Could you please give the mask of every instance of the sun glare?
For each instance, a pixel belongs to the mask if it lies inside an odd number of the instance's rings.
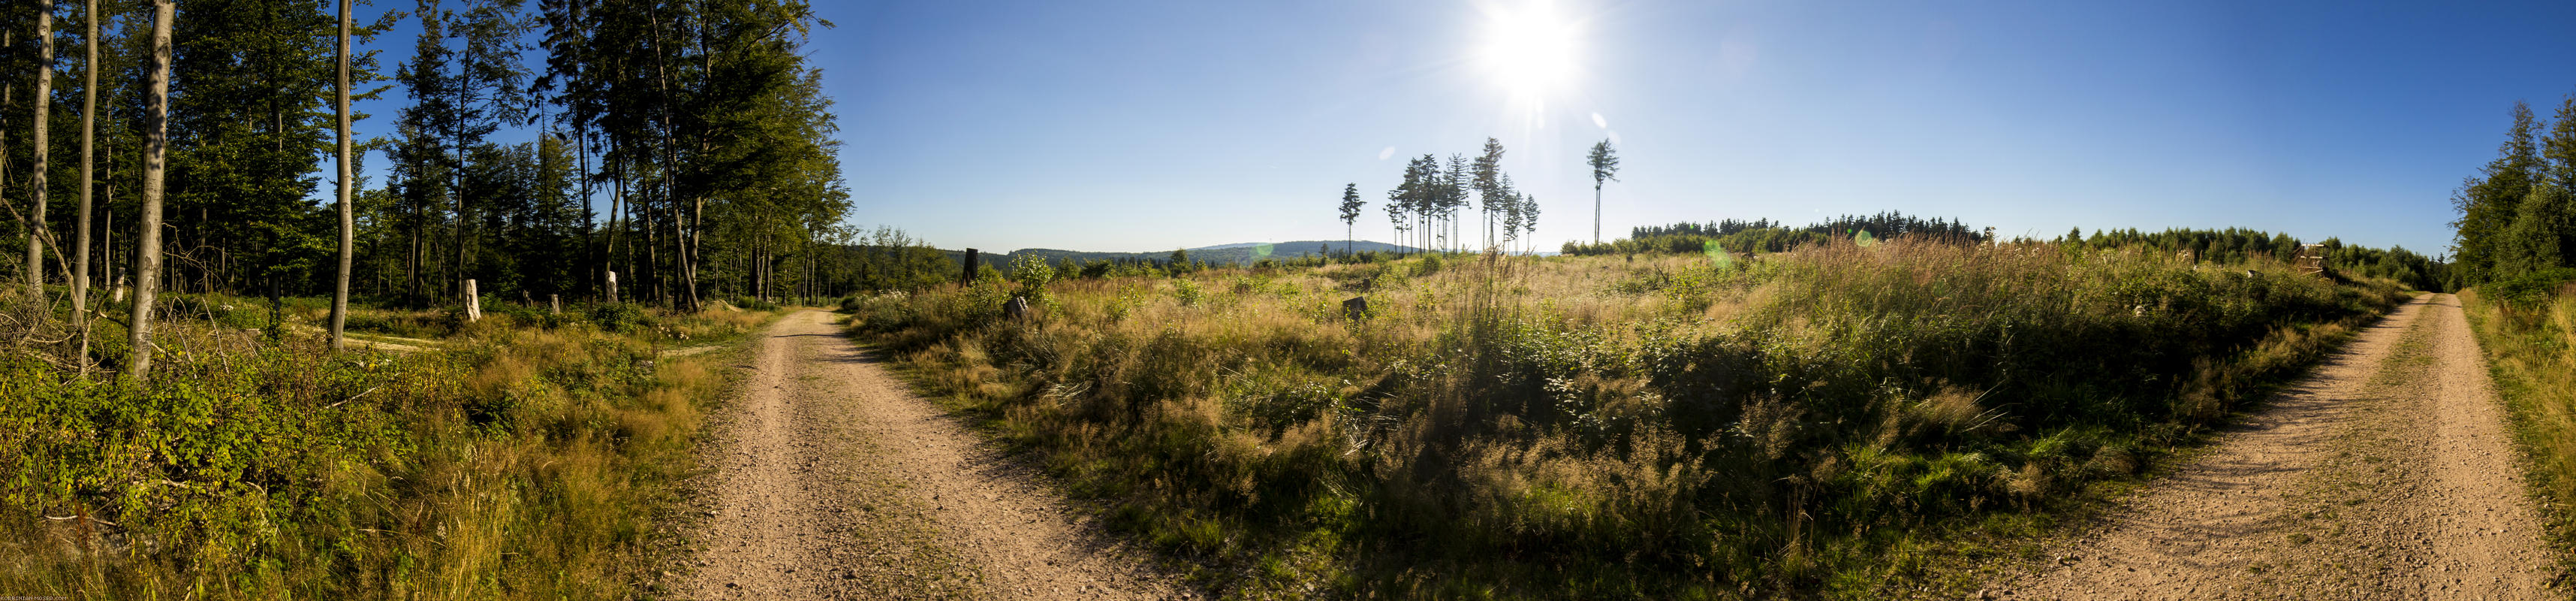
[[[1548,3],[1540,0],[1514,9],[1498,7],[1491,12],[1479,56],[1484,69],[1515,94],[1533,97],[1545,97],[1568,83],[1575,71],[1575,27],[1555,14]]]

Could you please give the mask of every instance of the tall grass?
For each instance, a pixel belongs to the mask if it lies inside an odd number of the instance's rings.
[[[0,503],[0,588],[13,594],[103,598],[278,599],[282,598],[589,599],[638,597],[679,480],[690,468],[699,410],[725,383],[713,356],[662,359],[652,348],[659,341],[693,332],[701,338],[745,331],[757,315],[659,316],[657,333],[615,334],[577,323],[546,330],[498,314],[459,330],[439,350],[399,355],[362,351],[332,354],[312,335],[262,336],[222,322],[176,316],[155,326],[162,352],[148,388],[102,373],[76,378],[55,348],[25,341],[0,349],[0,471],[10,479]]]
[[[1950,245],[1899,241],[1868,247],[1834,243],[1746,262],[1692,256],[1531,259],[1484,256],[1286,270],[1217,270],[1179,279],[1131,278],[1056,283],[1052,308],[1025,322],[996,319],[1003,284],[851,302],[854,326],[902,355],[926,388],[989,420],[1086,494],[1114,504],[1112,519],[1179,556],[1216,561],[1201,576],[1244,597],[1300,596],[1311,584],[1363,596],[1734,598],[1800,594],[1873,597],[1917,585],[1956,541],[2080,497],[2087,483],[2122,478],[2238,410],[2403,296],[2391,285],[2339,286],[2269,263],[2197,267],[2150,254],[2029,246]],[[1370,315],[1346,319],[1339,301],[1366,295]]]
[[[2487,286],[2459,293],[2481,344],[2499,392],[2509,412],[2523,456],[2529,457],[2528,474],[2537,492],[2551,539],[2561,549],[2576,547],[2576,515],[2567,504],[2576,500],[2576,284],[2562,280],[2526,283],[2506,288],[2538,288],[2517,294],[2493,295]],[[2562,564],[2561,570],[2576,570],[2576,564]]]

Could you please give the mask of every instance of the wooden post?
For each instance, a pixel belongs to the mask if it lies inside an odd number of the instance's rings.
[[[605,288],[606,296],[606,300],[610,303],[614,303],[618,302],[617,286],[617,272],[613,271],[606,271],[606,284]]]
[[[479,297],[476,280],[467,278],[464,283],[464,288],[466,316],[468,322],[480,321],[481,313],[479,306]]]
[[[960,281],[963,285],[972,285],[977,275],[979,258],[979,253],[977,249],[969,248],[964,251],[964,271]]]
[[[550,294],[550,314],[560,314],[560,294]]]

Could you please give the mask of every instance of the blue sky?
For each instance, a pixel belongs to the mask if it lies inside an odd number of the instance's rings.
[[[1622,179],[1605,187],[1602,230],[1611,238],[1636,225],[1735,218],[1805,222],[1838,214],[1895,210],[1994,226],[2007,235],[2057,236],[2070,228],[2246,227],[2438,253],[2447,251],[2450,191],[2493,156],[2517,99],[2548,115],[2576,86],[2576,4],[2136,2],[1546,2],[1570,33],[1571,74],[1556,85],[1515,93],[1484,58],[1497,16],[1530,10],[1528,0],[1223,2],[961,2],[816,2],[817,13],[836,24],[808,47],[837,103],[854,223],[896,225],[943,247],[1150,251],[1221,243],[1343,238],[1334,208],[1344,183],[1357,183],[1372,204],[1357,227],[1361,239],[1390,238],[1381,203],[1410,155],[1473,153],[1489,135],[1508,146],[1507,169],[1544,207],[1537,238],[1547,246],[1592,235],[1592,182],[1581,160],[1590,142],[1614,137],[1623,155]],[[390,63],[412,44],[406,30],[378,40]]]

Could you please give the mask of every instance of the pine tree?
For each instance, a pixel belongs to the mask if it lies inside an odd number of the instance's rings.
[[[1592,175],[1596,182],[1595,244],[1600,244],[1601,194],[1604,183],[1608,181],[1618,181],[1615,176],[1618,170],[1618,159],[1610,141],[1605,139],[1592,147],[1587,159]]]
[[[1518,201],[1505,187],[1506,180],[1500,166],[1505,150],[1498,139],[1489,137],[1472,167],[1473,185],[1480,203],[1480,212],[1483,217],[1483,238],[1485,246],[1492,246],[1497,242],[1495,229],[1506,205],[1514,204]]]
[[[1357,218],[1362,214],[1362,210],[1365,204],[1358,191],[1355,183],[1348,183],[1346,187],[1339,206],[1339,217],[1346,225],[1346,255],[1353,252],[1352,248],[1355,237],[1353,230]]]
[[[2452,224],[2457,228],[2454,247],[2455,267],[2468,283],[2486,282],[2495,276],[2506,232],[2518,217],[2522,198],[2530,193],[2541,164],[2534,137],[2539,127],[2527,104],[2517,102],[2513,108],[2514,122],[2498,156],[2483,169],[2482,176],[2468,179],[2453,197],[2454,208],[2460,212],[2460,218]]]

